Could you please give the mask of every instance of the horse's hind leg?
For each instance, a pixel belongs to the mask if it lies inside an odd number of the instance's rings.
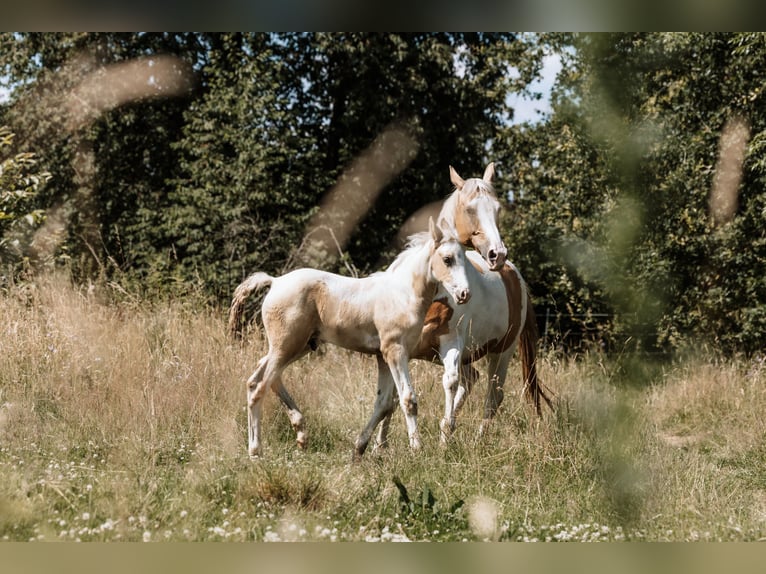
[[[479,436],[483,435],[491,421],[494,417],[504,397],[504,393],[503,388],[509,364],[513,349],[511,349],[499,354],[488,354],[488,385],[484,408],[484,416],[479,429]]]
[[[302,449],[306,448],[307,440],[307,435],[305,431],[303,416],[296,403],[283,384],[280,377],[273,382],[272,389],[278,396],[287,409],[289,418],[292,426],[296,433],[296,439],[298,446]]]
[[[468,363],[460,366],[460,381],[457,392],[455,393],[453,410],[457,414],[462,408],[466,398],[479,378],[479,372],[474,368],[472,364]]]
[[[272,368],[267,355],[261,359],[255,371],[250,377],[247,382],[248,427],[248,452],[251,458],[255,458],[261,455],[261,430],[262,400],[270,384]]]
[[[261,455],[261,419],[263,408],[263,399],[269,389],[275,381],[279,381],[286,363],[270,352],[258,362],[258,366],[247,381],[247,390],[248,452],[251,458],[256,458]]]

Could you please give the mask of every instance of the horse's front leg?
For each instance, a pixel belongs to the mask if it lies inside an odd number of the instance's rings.
[[[388,429],[386,423],[390,423],[390,419],[394,408],[394,381],[391,376],[389,369],[382,357],[379,354],[377,358],[379,370],[378,388],[373,413],[367,424],[361,432],[355,442],[355,447],[354,458],[359,459],[364,453],[368,445],[376,426],[383,420],[386,427],[386,435]],[[385,442],[376,446],[385,446]],[[385,435],[383,441],[388,440]]]
[[[388,447],[388,437],[391,421],[395,406],[395,383],[392,377],[390,369],[381,355],[377,355],[378,377],[378,400],[385,401],[385,408],[383,408],[383,417],[379,427],[376,440],[374,445],[375,449],[382,449]]]
[[[411,383],[408,362],[409,358],[404,346],[400,342],[386,344],[381,350],[384,358],[391,372],[399,397],[399,403],[405,417],[409,437],[410,447],[414,450],[419,450],[421,443],[417,426],[417,399]]]
[[[512,350],[507,350],[500,354],[488,354],[488,383],[484,409],[484,416],[479,429],[479,436],[483,435],[496,414],[500,404],[504,397],[504,393],[503,388],[512,352]]]
[[[458,337],[450,341],[443,341],[440,347],[440,355],[444,368],[443,380],[442,381],[445,395],[444,416],[440,423],[440,442],[445,445],[455,429],[455,397],[458,390],[460,362],[463,346],[462,340]]]

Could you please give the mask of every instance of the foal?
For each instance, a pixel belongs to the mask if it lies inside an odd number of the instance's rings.
[[[425,316],[438,287],[442,286],[458,304],[465,304],[471,296],[466,277],[466,261],[463,249],[451,231],[435,226],[431,218],[428,232],[412,237],[410,246],[397,257],[388,270],[365,278],[350,278],[314,269],[299,269],[277,278],[261,273],[253,274],[235,290],[234,299],[246,298],[253,290],[270,284],[271,288],[264,299],[261,312],[269,349],[247,382],[249,442],[248,453],[253,459],[261,454],[261,426],[262,400],[269,389],[273,388],[288,407],[291,423],[296,432],[299,446],[304,446],[306,440],[301,413],[281,382],[282,371],[318,341],[326,341],[345,348],[377,356],[379,365],[386,364],[393,380],[406,421],[411,449],[419,449],[420,441],[417,426],[417,401],[410,379],[408,362],[418,341]],[[361,456],[375,427],[371,422],[356,441],[355,456]]]

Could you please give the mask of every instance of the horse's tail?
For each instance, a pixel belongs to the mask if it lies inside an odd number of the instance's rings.
[[[271,284],[274,278],[266,273],[260,272],[255,272],[238,285],[234,292],[229,312],[228,328],[229,332],[232,337],[241,337],[242,325],[242,318],[247,300],[251,294],[255,291]]]
[[[551,400],[546,394],[541,383],[538,378],[536,365],[537,357],[537,344],[539,336],[536,316],[531,301],[527,295],[528,302],[525,322],[520,336],[519,353],[521,358],[525,392],[527,399],[534,403],[538,415],[542,416],[541,399],[553,410],[553,406]]]

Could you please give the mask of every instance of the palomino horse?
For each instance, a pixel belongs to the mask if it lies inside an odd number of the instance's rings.
[[[482,178],[463,180],[451,166],[450,176],[456,190],[444,203],[439,217],[454,224],[464,245],[474,247],[478,252],[467,252],[470,263],[467,273],[473,296],[470,302],[458,309],[449,302],[445,292],[439,290],[427,314],[420,341],[413,358],[441,362],[445,368],[442,381],[445,394],[444,416],[440,423],[442,443],[448,439],[455,427],[455,416],[480,374],[470,364],[486,355],[488,359],[488,384],[484,407],[484,417],[479,430],[481,435],[496,413],[503,398],[503,387],[510,360],[517,346],[521,357],[525,394],[535,406],[538,415],[542,414],[541,400],[552,406],[538,379],[536,366],[537,324],[526,284],[517,268],[505,260],[506,249],[501,240],[497,224],[499,207],[492,185],[495,164],[489,163]],[[379,365],[378,397],[374,418],[381,417],[383,421],[379,431],[377,442],[379,446],[385,446],[394,403],[393,386],[383,365]]]
[[[417,401],[410,379],[408,361],[417,345],[426,313],[439,287],[459,304],[467,303],[471,296],[466,277],[466,259],[463,249],[450,229],[444,230],[429,220],[429,232],[412,237],[410,246],[397,257],[388,270],[365,278],[350,278],[314,269],[299,269],[277,278],[261,273],[252,274],[235,292],[235,301],[264,285],[272,285],[262,304],[262,319],[269,346],[268,350],[247,382],[249,442],[248,449],[251,458],[261,454],[261,414],[263,397],[272,386],[286,405],[300,446],[305,444],[302,415],[281,382],[282,371],[312,345],[321,340],[349,349],[378,356],[379,365],[385,364],[399,397],[400,406],[405,416],[411,448],[419,449],[420,441],[417,426]],[[365,429],[357,441],[355,453],[361,455],[375,426]]]
[[[498,228],[498,217],[500,204],[495,195],[492,185],[494,174],[494,163],[490,163],[486,168],[482,178],[470,178],[464,181],[453,167],[449,167],[451,180],[456,190],[445,201],[439,215],[449,225],[453,225],[457,231],[459,240],[465,247],[471,247],[479,252],[492,270],[500,270],[505,262],[507,253]]]

